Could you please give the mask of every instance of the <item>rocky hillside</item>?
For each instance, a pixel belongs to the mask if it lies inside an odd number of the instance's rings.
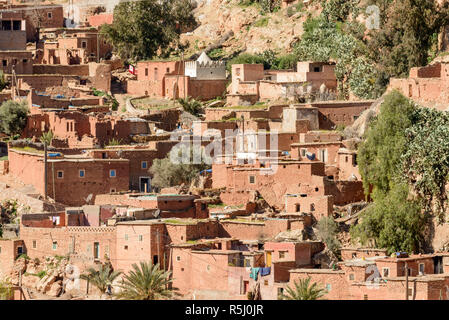
[[[318,15],[320,11],[319,5],[312,5],[306,6],[302,3],[278,10],[272,13],[263,13],[260,6],[256,3],[251,4],[249,0],[197,0],[197,7],[194,12],[200,25],[192,32],[186,33],[181,36],[181,43],[188,44],[188,54],[194,54],[202,50],[218,47],[210,50],[210,55],[217,58],[228,57],[239,52],[259,53],[269,49],[276,51],[281,54],[289,53],[292,48],[292,44],[298,40],[303,32],[302,26],[308,15]]]

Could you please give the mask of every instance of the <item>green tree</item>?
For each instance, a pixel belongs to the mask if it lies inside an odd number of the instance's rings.
[[[447,191],[446,186],[448,182],[449,168],[449,113],[429,108],[418,108],[412,113],[413,124],[405,130],[406,144],[407,148],[401,158],[404,176],[411,187],[416,196],[421,202],[425,211],[429,213],[435,213],[439,218],[439,222],[443,222],[447,206]]]
[[[285,289],[286,293],[280,297],[283,300],[318,300],[324,296],[327,292],[327,291],[319,287],[317,283],[311,283],[311,279],[309,276],[308,278],[299,280],[294,282],[294,289],[289,286]]]
[[[394,184],[389,192],[385,193],[380,191],[376,191],[373,197],[375,200],[373,204],[366,208],[360,218],[358,223],[350,229],[351,237],[359,239],[362,244],[366,245],[373,244],[375,247],[386,248],[389,254],[400,251],[411,252],[409,253],[421,251],[424,245],[424,232],[426,224],[426,216],[422,213],[419,201],[414,200],[409,198],[409,186],[404,183],[400,184]]]
[[[441,31],[442,27],[449,23],[449,3],[445,2],[442,6],[438,5],[437,1],[419,0],[369,0],[367,5],[377,5],[380,10],[381,19],[380,24],[380,29],[372,29],[367,36],[370,58],[378,62],[378,68],[384,79],[391,77],[402,77],[408,75],[410,68],[418,66],[426,65],[432,50],[436,50],[437,43],[437,39],[436,35]]]
[[[120,286],[121,290],[117,295],[118,299],[131,300],[157,300],[172,297],[172,290],[167,289],[168,284],[172,282],[172,279],[169,279],[171,275],[170,271],[161,270],[159,264],[154,265],[150,262],[140,262],[140,265],[134,264],[132,266],[133,270],[124,276],[123,282]]]
[[[412,125],[412,115],[416,108],[415,104],[406,98],[396,90],[386,96],[380,107],[380,111],[377,117],[372,120],[365,136],[365,140],[359,146],[357,161],[364,185],[365,195],[369,195],[371,188],[374,190],[379,190],[385,193],[389,191],[396,178],[401,174],[401,155],[405,153],[406,147],[406,135],[405,130]]]
[[[4,101],[0,108],[0,131],[6,134],[11,135],[21,134],[22,131],[25,127],[27,122],[28,110],[27,105],[25,101],[17,102],[12,100]]]
[[[416,123],[419,108],[412,102],[396,91],[385,96],[384,101],[381,105],[379,114],[370,124],[363,143],[359,146],[358,155],[358,162],[364,185],[366,195],[370,195],[374,202],[360,215],[358,224],[352,227],[350,231],[353,238],[358,240],[363,244],[373,244],[377,247],[386,248],[390,253],[397,251],[418,252],[424,247],[424,232],[427,220],[421,209],[422,200],[411,193],[404,171],[403,155],[407,153],[411,145],[407,131],[411,127]]]
[[[316,227],[317,229],[317,235],[319,239],[325,243],[327,247],[334,255],[338,257],[340,255],[339,252],[341,245],[337,238],[338,228],[337,224],[332,217],[322,217],[318,222]]]
[[[91,283],[96,287],[97,287],[102,294],[106,293],[108,287],[112,285],[113,281],[123,273],[119,271],[114,271],[109,264],[102,264],[98,270],[92,267],[87,269],[87,273],[80,276],[82,279],[87,280]]]
[[[210,168],[210,165],[206,164],[207,160],[203,150],[182,145],[179,147],[174,147],[166,158],[162,159],[155,159],[149,171],[153,176],[152,185],[158,188],[177,186],[183,184],[190,184],[199,174],[202,171]],[[198,157],[200,161],[194,161]],[[184,154],[184,160],[182,158]]]
[[[169,46],[179,40],[180,33],[195,26],[196,22],[192,12],[194,5],[190,0],[143,0],[141,1],[129,1],[119,3],[114,9],[114,17],[112,25],[102,25],[101,32],[112,45],[118,54],[125,59],[131,59],[135,61],[142,59],[151,59],[159,53],[166,54]]]

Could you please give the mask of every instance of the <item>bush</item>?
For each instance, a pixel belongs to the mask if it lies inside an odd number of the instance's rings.
[[[325,243],[327,247],[334,255],[338,257],[341,244],[337,238],[338,226],[332,217],[322,217],[320,221],[318,222],[316,227],[317,229],[317,235],[319,239]]]

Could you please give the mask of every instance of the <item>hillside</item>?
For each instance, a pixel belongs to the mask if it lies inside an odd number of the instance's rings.
[[[182,34],[181,43],[188,44],[187,54],[191,55],[205,49],[209,46],[219,43],[219,47],[210,51],[211,57],[215,58],[228,57],[240,52],[259,53],[269,49],[285,54],[292,50],[292,46],[301,36],[303,32],[302,26],[308,15],[317,15],[321,12],[319,5],[311,5],[307,7],[301,2],[286,8],[280,9],[272,13],[263,13],[260,6],[256,3],[251,4],[248,0],[215,0],[198,0],[194,13],[200,25],[192,32]]]

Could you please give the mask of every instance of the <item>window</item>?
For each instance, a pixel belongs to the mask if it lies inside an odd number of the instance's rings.
[[[177,256],[176,259],[177,261],[181,261],[181,260],[180,256]]]
[[[143,169],[147,169],[147,161],[142,161],[141,164],[141,168]]]
[[[99,242],[94,242],[94,259],[99,259],[100,255],[100,247]]]
[[[166,72],[169,73],[170,72],[170,68],[166,68]]]
[[[48,19],[52,19],[52,12],[48,12],[47,15]]]
[[[29,61],[27,59],[23,59],[23,63],[27,63]]]
[[[116,170],[115,169],[111,169],[109,173],[111,178],[116,177]]]
[[[83,48],[87,48],[87,42],[86,41],[82,41],[81,43],[81,47]]]
[[[364,294],[364,300],[368,300],[368,295],[366,294]]]
[[[2,64],[3,66],[7,66],[7,60],[2,60]]]
[[[52,249],[55,250],[57,249],[57,242],[55,241],[53,241],[52,245]]]
[[[64,172],[62,171],[57,171],[57,177],[58,179],[62,179],[64,175]]]
[[[389,276],[389,268],[385,267],[383,268],[382,269],[382,274],[384,278],[388,278]]]
[[[355,277],[353,273],[352,273],[350,274],[349,275],[349,280],[352,281],[353,281]]]
[[[420,275],[424,275],[424,263],[420,263],[419,266],[419,273]]]
[[[106,159],[107,157],[107,153],[106,152],[102,152],[102,159]]]
[[[255,184],[255,176],[249,176],[249,183],[251,184]]]
[[[79,170],[79,177],[81,178],[85,177],[85,170],[81,169],[83,170]]]
[[[153,265],[154,265],[158,264],[159,258],[158,260],[158,255],[154,255],[153,258]]]
[[[128,234],[125,234],[125,240],[128,240]]]
[[[124,250],[128,250],[128,246],[126,244],[124,247]]]
[[[300,212],[300,204],[295,204],[295,212]]]
[[[264,285],[267,286],[268,286],[268,280],[264,280]]]
[[[139,235],[139,241],[143,241],[143,235]]]
[[[279,258],[281,259],[285,258],[285,251],[279,251]]]
[[[33,240],[32,245],[33,248],[35,249],[37,246],[37,241],[35,240]]]
[[[301,157],[305,157],[307,152],[307,149],[302,148],[300,151],[301,155]]]
[[[315,66],[317,67],[314,67],[313,71],[314,69],[314,72],[321,72],[321,67],[319,66]]]
[[[18,246],[17,249],[17,254],[19,255],[23,254],[23,247],[22,246]]]
[[[145,76],[148,76],[148,68],[145,68]]]
[[[110,191],[110,193],[114,193],[117,191],[113,188],[111,188]]]

